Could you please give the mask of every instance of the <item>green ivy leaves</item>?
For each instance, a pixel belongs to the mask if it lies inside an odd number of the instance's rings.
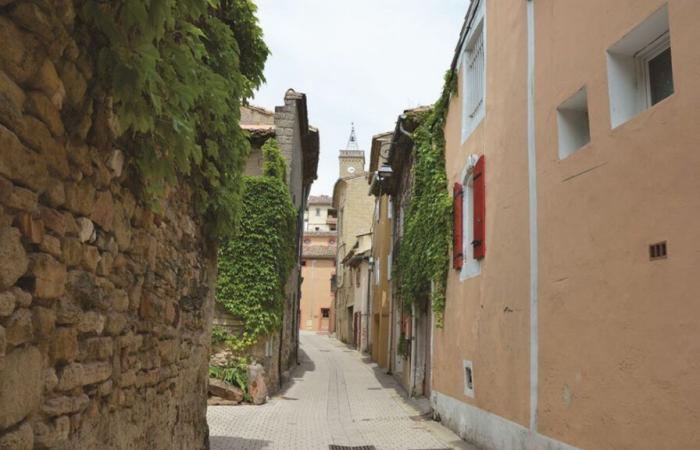
[[[216,298],[228,311],[244,323],[243,335],[230,338],[228,342],[235,354],[240,354],[260,337],[280,327],[285,296],[284,287],[296,256],[296,213],[285,180],[286,167],[276,142],[271,138],[263,147],[264,164],[262,176],[243,176],[243,199],[239,226],[232,238],[222,241],[219,251],[219,270],[217,282]]]
[[[405,218],[405,231],[402,241],[397,263],[397,272],[400,277],[399,289],[402,297],[407,304],[422,302],[432,299],[432,309],[435,315],[436,326],[443,327],[444,321],[446,282],[449,269],[449,254],[452,236],[451,218],[452,214],[452,201],[448,190],[445,166],[445,147],[444,128],[449,99],[456,85],[454,74],[450,71],[446,74],[444,87],[441,97],[428,114],[419,118],[420,124],[413,134],[414,145],[413,182],[410,197],[410,201]]]
[[[87,29],[97,58],[97,78],[101,89],[112,98],[125,148],[131,151],[143,180],[144,196],[153,206],[169,185],[173,186],[181,176],[193,187],[195,205],[211,237],[231,235],[235,228],[240,201],[241,173],[250,146],[239,124],[241,103],[264,81],[263,70],[269,51],[264,42],[255,14],[255,5],[249,0],[118,0],[107,2],[85,1],[80,11],[80,24]]]

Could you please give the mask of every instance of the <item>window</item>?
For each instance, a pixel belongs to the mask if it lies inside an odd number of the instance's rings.
[[[587,92],[585,87],[583,87],[561,104],[557,109],[558,139],[558,149],[559,159],[563,159],[571,155],[577,150],[590,142],[590,130],[587,100]]]
[[[315,208],[315,214],[316,216],[320,216],[321,214],[320,215],[321,209],[319,208]]]
[[[307,265],[307,261],[306,260],[302,260],[301,265],[301,266],[305,266]]]
[[[473,25],[466,37],[462,60],[463,79],[462,106],[462,141],[466,140],[484,117],[485,109],[485,72],[486,60],[485,39],[484,0],[482,0],[477,7],[473,20]]]
[[[325,319],[330,317],[330,309],[328,308],[321,308],[321,317]]]
[[[378,197],[376,198],[375,199],[375,207],[374,212],[375,222],[379,222],[380,218],[381,205],[380,198]]]
[[[455,182],[454,191],[454,230],[453,253],[453,267],[460,271],[460,281],[479,275],[482,260],[485,256],[486,247],[485,232],[485,189],[484,156],[471,155],[468,159],[462,174],[462,184]]]
[[[672,67],[672,55],[667,5],[665,5],[646,19],[611,47],[607,50],[608,83],[610,102],[611,123],[614,128],[626,122],[640,113],[673,94],[674,86]]]
[[[315,231],[320,231],[320,227],[316,226],[315,229]]]
[[[393,199],[391,198],[388,199],[387,217],[390,221],[393,217]]]

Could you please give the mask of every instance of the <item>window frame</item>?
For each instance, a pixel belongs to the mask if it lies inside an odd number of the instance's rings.
[[[485,0],[480,0],[477,9],[474,14],[473,23],[475,24],[469,31],[464,40],[463,47],[460,51],[460,68],[462,75],[461,91],[462,103],[462,144],[468,139],[483,120],[485,116],[486,109],[486,96],[487,50],[487,41],[485,5]],[[472,92],[473,92],[471,84],[473,80],[468,69],[469,59],[470,54],[479,43],[482,56],[481,79],[480,81],[481,95],[478,104],[474,107]],[[470,104],[472,107],[470,112],[469,110]]]
[[[635,60],[637,75],[637,83],[640,106],[642,111],[656,105],[652,103],[651,80],[649,69],[649,65],[650,61],[665,51],[671,49],[670,33],[670,30],[667,31],[635,54]],[[673,58],[673,52],[671,51],[671,62]],[[672,80],[673,82],[673,73],[671,73]],[[671,93],[667,98],[674,94]]]
[[[481,260],[474,259],[474,249],[472,243],[474,239],[474,175],[476,164],[479,159],[478,155],[473,154],[468,157],[460,177],[463,189],[462,226],[462,245],[463,263],[460,272],[460,282],[480,275],[481,271]]]

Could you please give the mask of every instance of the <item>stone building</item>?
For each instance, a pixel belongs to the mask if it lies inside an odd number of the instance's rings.
[[[286,177],[293,204],[297,211],[297,261],[290,274],[285,287],[286,301],[284,306],[282,326],[278,333],[274,333],[260,340],[252,350],[252,356],[265,367],[265,377],[271,393],[277,390],[290,369],[297,361],[299,318],[299,303],[301,295],[301,275],[303,220],[311,185],[315,179],[319,155],[319,134],[317,129],[309,125],[308,119],[306,95],[290,89],[284,95],[284,104],[276,107],[274,112],[253,106],[244,106],[241,110],[241,127],[249,132],[252,149],[246,164],[245,175],[261,175],[263,166],[262,146],[268,139],[275,138],[286,163],[287,172]],[[214,324],[235,332],[240,328],[241,324],[221,306],[217,304]]]
[[[338,244],[336,262],[335,332],[342,342],[360,344],[361,330],[363,326],[361,314],[365,300],[356,303],[356,297],[367,291],[358,286],[368,274],[361,274],[362,269],[367,264],[351,266],[346,258],[352,251],[352,256],[369,250],[370,243],[368,239],[362,240],[363,245],[360,250],[361,235],[367,236],[370,230],[373,207],[373,199],[367,195],[367,175],[364,169],[364,151],[359,149],[353,128],[347,149],[339,151],[339,178],[334,186],[333,199],[333,207],[337,211],[338,233]],[[363,286],[367,286],[367,280]]]
[[[327,332],[331,331],[331,324],[334,319],[333,300],[334,296],[331,287],[331,279],[335,274],[335,262],[337,233],[333,231],[308,231],[304,233],[302,256],[302,291],[300,303],[300,320],[299,325],[302,330]],[[309,209],[316,208],[310,204]]]
[[[94,67],[91,54],[72,39],[75,16],[72,2],[4,2],[0,19],[0,159],[0,448],[18,450],[37,448],[86,449],[201,449],[206,445],[208,430],[206,420],[207,365],[216,267],[215,245],[208,245],[197,219],[188,183],[182,183],[163,200],[160,214],[153,213],[133,187],[139,182],[127,169],[132,149],[115,149],[111,106],[90,95]]]
[[[698,2],[671,0],[561,2],[557,0],[510,2],[474,0],[470,5],[451,68],[458,76],[457,91],[451,96],[445,129],[447,177],[462,215],[455,217],[456,252],[448,280],[444,329],[434,329],[432,404],[441,421],[484,448],[515,449],[700,449],[697,418],[700,413],[700,385],[697,374],[700,334],[700,305],[697,301],[700,229],[693,222],[700,209],[700,188],[697,122],[700,104]]]

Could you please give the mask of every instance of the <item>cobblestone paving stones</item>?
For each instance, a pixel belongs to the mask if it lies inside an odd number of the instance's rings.
[[[328,450],[329,445],[356,446],[375,446],[376,450],[403,449],[427,450],[452,448],[458,437],[436,423],[422,419],[418,410],[405,400],[398,383],[375,365],[367,363],[358,352],[349,349],[344,345],[331,337],[301,332],[300,365],[294,374],[292,380],[282,393],[261,406],[210,406],[208,410],[211,450],[255,450],[259,449]],[[473,448],[459,442],[458,448]]]

